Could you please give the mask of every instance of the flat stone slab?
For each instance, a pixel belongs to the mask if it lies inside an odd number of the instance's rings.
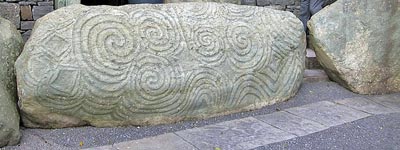
[[[325,126],[317,122],[303,118],[297,116],[284,111],[279,111],[281,112],[277,112],[270,114],[266,115],[256,116],[255,118],[260,120],[266,123],[276,127],[287,132],[294,134],[298,136],[303,136],[320,131],[324,130],[328,128],[328,126]]]
[[[395,109],[393,109],[389,107],[387,107],[381,104],[368,99],[363,97],[357,97],[353,98],[349,98],[335,101],[335,102],[352,108],[362,111],[372,114],[383,114],[396,112]],[[400,102],[399,103],[400,105]]]
[[[333,127],[331,126],[336,126],[342,124],[353,121],[370,116],[371,115],[345,106],[326,101],[322,101],[322,102],[315,103],[293,108],[288,109],[284,110],[290,112],[288,113],[296,114],[297,116],[318,122],[326,126]]]
[[[233,150],[239,150],[255,148],[264,145],[297,137],[295,135],[288,133],[254,118],[250,117],[237,120],[229,121],[199,128],[192,129],[176,132],[176,134],[183,138],[199,149],[212,149],[217,148]]]
[[[23,122],[26,127],[57,128],[90,125],[99,127],[114,126],[167,124],[187,119],[200,119],[237,112],[252,110],[286,100],[295,95],[301,83],[304,70],[305,48],[305,35],[300,21],[291,13],[258,7],[216,3],[176,3],[153,5],[148,4],[138,5],[127,5],[119,7],[73,5],[56,10],[36,21],[31,37],[28,41],[23,52],[16,62],[19,96]]]
[[[393,94],[391,95],[387,95],[373,96],[368,98],[370,99],[385,106],[393,109],[394,111],[399,112],[400,112],[400,95]]]
[[[154,137],[147,138],[139,140],[132,141],[119,143],[112,146],[113,149],[119,149],[119,150],[123,149],[130,150],[128,149],[137,150],[196,150],[196,148],[188,143],[178,136],[173,133],[166,133],[168,134],[161,135]]]
[[[325,72],[324,70],[318,69],[306,69],[304,73],[304,77],[303,82],[309,82],[307,83],[314,82],[318,82],[329,81],[329,77],[328,76]]]

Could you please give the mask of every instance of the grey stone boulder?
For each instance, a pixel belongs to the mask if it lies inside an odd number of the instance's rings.
[[[397,0],[377,0],[373,1],[359,0],[338,0],[337,2],[327,7],[312,17],[309,23],[311,44],[316,50],[317,58],[326,71],[330,78],[356,93],[365,94],[380,94],[385,93],[400,92],[400,2]]]
[[[21,135],[19,129],[20,118],[18,113],[17,106],[17,92],[14,65],[15,62],[22,49],[23,43],[22,37],[13,24],[9,21],[5,19],[0,17],[0,147],[18,144]]]
[[[74,5],[56,10],[37,21],[30,39],[26,44],[23,52],[16,62],[18,87],[23,124],[28,127],[55,128],[89,125],[101,127],[112,126],[165,124],[190,119],[199,119],[254,109],[284,101],[296,94],[301,82],[304,69],[305,49],[305,35],[300,21],[291,13],[266,8],[214,3],[175,3],[158,5],[143,4],[139,5],[128,5],[119,7]]]

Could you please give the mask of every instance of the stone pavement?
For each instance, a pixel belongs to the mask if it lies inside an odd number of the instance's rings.
[[[133,149],[138,150],[161,149],[165,150],[188,149],[236,149],[240,150],[247,149],[251,149],[270,144],[306,135],[325,130],[332,127],[375,115],[394,113],[400,113],[400,95],[386,95],[384,96],[356,97],[338,100],[333,102],[323,101],[297,107],[286,109],[270,114],[244,118],[220,123],[212,125],[180,131],[143,139],[119,143],[101,147],[89,148],[89,150],[106,149]]]
[[[152,126],[116,128],[99,128],[89,127],[58,129],[22,129],[23,137],[19,146],[5,147],[5,149],[26,149],[30,150],[43,149],[135,149],[216,149],[255,149],[259,150],[268,149],[370,149],[369,145],[374,149],[400,149],[400,93],[380,96],[368,96],[355,94],[345,89],[333,82],[317,82],[313,83],[304,83],[295,97],[288,101],[265,107],[257,110],[212,118],[204,120],[179,122],[175,124]]]

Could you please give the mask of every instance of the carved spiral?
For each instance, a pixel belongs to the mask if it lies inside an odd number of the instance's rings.
[[[221,10],[224,18],[231,20],[243,19],[245,20],[253,18],[254,14],[258,8],[246,6],[240,7],[233,7],[229,5],[225,5],[227,6],[222,6],[222,8]]]
[[[227,99],[226,93],[230,93],[223,87],[227,87],[227,83],[229,82],[225,76],[217,71],[211,68],[205,67],[201,67],[190,73],[186,82],[185,90],[186,96],[184,100],[184,104],[179,108],[183,109],[181,113],[189,114],[193,113],[197,113],[192,110],[197,110],[201,111],[203,109],[208,109],[217,106],[221,106]]]
[[[180,67],[171,64],[169,60],[155,55],[144,54],[138,58],[137,62],[137,66],[135,70],[134,88],[135,94],[131,97],[129,105],[135,109],[131,109],[137,113],[170,113],[172,114],[177,111],[177,107],[181,102],[180,98],[181,94],[180,91],[182,87],[183,79],[181,72],[182,72]]]
[[[214,4],[210,3],[205,3],[202,5],[191,5],[187,6],[190,8],[182,8],[182,10],[188,10],[187,12],[183,12],[183,15],[187,15],[186,14],[191,17],[198,19],[215,18],[219,16],[215,14],[217,13],[217,8]]]
[[[193,30],[192,39],[190,43],[190,48],[192,53],[194,53],[196,57],[207,64],[218,65],[225,60],[225,44],[221,33],[217,33],[219,32],[215,28],[204,26],[199,26]]]
[[[259,33],[255,32],[255,29],[251,27],[245,23],[238,22],[228,27],[227,38],[230,46],[230,50],[229,52],[230,56],[229,58],[232,63],[233,69],[240,70],[247,69],[252,70],[259,69],[265,63],[266,57],[264,49],[261,44],[263,39],[260,37]]]
[[[179,53],[182,49],[181,43],[182,39],[179,24],[175,21],[173,17],[166,12],[159,10],[149,9],[144,10],[137,10],[131,13],[130,14],[131,18],[134,22],[136,30],[142,41],[141,40],[142,47],[152,53],[157,54],[166,55],[175,54]]]
[[[131,26],[126,19],[127,19],[127,14],[123,12],[113,11],[112,14],[104,14],[88,13],[88,15],[82,17],[75,25],[73,35],[74,48],[83,66],[84,70],[85,78],[90,86],[90,91],[95,95],[101,97],[114,97],[120,95],[123,90],[120,90],[129,82],[129,71],[132,65],[132,61],[136,55],[137,48],[137,42],[135,38],[131,36]]]
[[[253,103],[259,101],[267,100],[269,97],[268,93],[266,89],[269,85],[265,83],[265,79],[258,75],[250,74],[246,74],[239,77],[235,80],[235,82],[232,87],[233,87],[229,100],[226,105],[228,106],[235,107],[245,106]]]

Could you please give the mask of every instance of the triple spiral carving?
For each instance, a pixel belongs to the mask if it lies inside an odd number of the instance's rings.
[[[286,74],[278,74],[286,71],[282,64],[275,68],[268,63],[282,63],[273,61],[272,49],[281,60],[283,65],[293,55],[286,55],[292,49],[279,51],[281,43],[272,43],[273,37],[284,36],[279,34],[280,27],[275,26],[270,36],[259,31],[259,24],[268,24],[256,20],[257,24],[251,24],[247,20],[255,20],[254,14],[261,10],[254,10],[249,7],[236,7],[207,3],[195,7],[185,8],[176,6],[163,8],[161,5],[146,9],[139,7],[130,11],[113,9],[89,9],[73,23],[71,29],[72,37],[70,42],[72,46],[69,59],[75,61],[78,65],[66,70],[57,66],[64,57],[56,58],[52,55],[38,54],[31,58],[51,62],[57,71],[45,70],[47,77],[40,77],[30,74],[26,75],[26,82],[32,85],[40,103],[47,107],[53,107],[66,112],[83,111],[85,115],[98,115],[106,118],[110,116],[120,119],[133,118],[137,115],[148,116],[154,115],[187,116],[193,116],[212,111],[216,113],[226,108],[230,110],[251,105],[256,102],[268,101],[280,87],[274,85],[280,82],[291,84],[294,79],[282,78]],[[56,87],[64,83],[57,80],[67,80],[63,76],[71,77],[68,87],[64,89]],[[293,34],[293,29],[289,26],[287,34]],[[272,70],[274,74],[264,73],[267,69]],[[288,41],[295,47],[296,41]],[[36,47],[46,53],[40,46]],[[271,48],[270,42],[276,47]],[[290,62],[294,65],[299,62]]]

